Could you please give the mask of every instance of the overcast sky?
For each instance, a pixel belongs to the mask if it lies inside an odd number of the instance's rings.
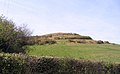
[[[63,32],[78,33],[78,34],[91,36],[93,39],[98,40],[107,40],[114,43],[120,43],[120,0],[0,0],[0,14],[2,14],[12,20],[18,25],[24,24],[28,24],[28,28],[29,28],[33,31],[33,35],[38,35],[51,33],[58,32]]]

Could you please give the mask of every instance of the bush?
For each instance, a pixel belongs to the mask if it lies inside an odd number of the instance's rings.
[[[32,57],[19,54],[0,54],[0,74],[120,74],[120,64],[113,64],[101,62],[96,62],[80,60],[70,59],[57,58],[47,57],[39,57],[41,58],[36,57]]]
[[[0,74],[23,74],[23,70],[24,60],[19,56],[21,55],[11,54],[13,55],[7,54],[1,54],[0,57]]]
[[[84,40],[78,40],[77,43],[82,43],[83,44],[88,43]]]
[[[71,39],[69,39],[68,42],[71,42],[76,43],[76,41]]]
[[[30,31],[24,26],[23,27],[19,27],[15,26],[15,22],[14,24],[13,21],[8,20],[3,17],[0,17],[0,51],[3,52],[15,53],[13,52],[17,53],[21,52],[24,53],[25,49],[23,49],[23,46],[25,46],[28,39],[27,37],[30,35]]]
[[[97,44],[103,44],[105,43],[101,40],[97,41]]]
[[[56,41],[48,39],[39,39],[41,40],[36,39],[36,40],[33,38],[31,38],[27,43],[27,45],[42,45],[49,44],[53,44],[58,43]]]
[[[110,44],[110,42],[108,41],[104,41],[105,44]]]
[[[45,41],[41,41],[41,43],[48,44],[55,44],[57,42],[53,40],[43,40]]]
[[[45,58],[44,57],[42,58],[37,59],[37,57],[35,60],[35,57],[33,61],[33,57],[31,60],[30,58],[28,62],[30,61],[32,61],[28,64],[31,71],[29,71],[33,73],[31,74],[57,74],[59,71],[61,67],[60,68],[59,60],[58,59],[50,58]]]

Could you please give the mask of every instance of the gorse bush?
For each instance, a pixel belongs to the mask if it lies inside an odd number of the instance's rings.
[[[1,54],[0,57],[0,74],[120,74],[120,64],[113,64],[101,62],[96,62],[80,60],[71,59],[57,58],[47,57],[43,57],[37,58],[39,57],[33,57],[27,56],[20,54]]]
[[[13,52],[17,53],[22,52],[22,53],[26,50],[22,48],[24,47],[22,46],[25,46],[28,39],[27,37],[30,35],[30,31],[24,26],[22,27],[18,27],[14,24],[16,23],[13,23],[13,21],[5,19],[4,17],[0,16],[0,52],[4,52],[15,53]]]

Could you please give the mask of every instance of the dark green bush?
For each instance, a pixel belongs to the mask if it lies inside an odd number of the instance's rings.
[[[101,40],[99,40],[98,39],[97,44],[103,44],[105,43]]]
[[[15,54],[0,54],[0,74],[120,74],[120,64],[112,64],[101,62],[96,62],[80,60],[70,59],[57,58],[45,57],[38,58],[36,57],[30,57],[23,55],[19,54],[21,55]]]
[[[7,54],[1,54],[0,57],[0,74],[22,74],[24,70],[23,71],[24,60],[19,56],[21,55],[11,54],[13,55]]]
[[[57,59],[49,58],[39,58],[41,59],[37,59],[37,61],[35,65],[36,65],[35,70],[36,73],[49,74],[55,74],[59,72],[60,66],[59,61]]]
[[[107,64],[100,62],[95,62],[87,61],[77,60],[71,59],[73,60],[67,59],[62,59],[50,58],[46,58],[42,57],[44,58],[39,58],[36,62],[35,64],[33,60],[34,66],[34,70],[32,70],[36,72],[33,74],[40,74],[38,73],[47,74],[118,74],[120,73],[119,69],[120,71],[118,64],[117,66],[114,64]]]
[[[104,41],[105,44],[110,44],[110,42],[108,41]]]
[[[24,53],[25,51],[25,49],[23,49],[23,45],[24,47],[26,45],[26,41],[29,39],[27,38],[30,34],[30,32],[25,26],[21,27],[17,27],[15,23],[13,21],[5,19],[4,17],[0,16],[0,52],[13,53]]]

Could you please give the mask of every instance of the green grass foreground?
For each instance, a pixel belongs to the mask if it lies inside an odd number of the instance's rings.
[[[120,63],[120,45],[106,44],[65,44],[61,43],[63,44],[46,45],[37,45],[29,46],[30,51],[28,53],[29,55],[40,56],[47,56],[58,57],[65,58],[80,59],[88,60],[97,61],[101,61],[113,63]]]

